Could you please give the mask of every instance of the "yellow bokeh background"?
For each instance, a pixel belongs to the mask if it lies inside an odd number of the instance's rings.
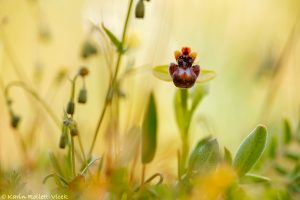
[[[121,71],[131,62],[136,67],[144,68],[138,74],[127,78],[122,87],[127,96],[121,103],[121,130],[125,131],[132,126],[139,126],[149,90],[154,90],[158,104],[159,118],[159,133],[158,150],[153,167],[167,170],[176,164],[176,152],[180,145],[180,140],[175,120],[173,108],[174,85],[157,79],[152,75],[151,68],[156,65],[173,62],[173,52],[183,46],[189,46],[199,54],[197,60],[201,67],[216,70],[217,78],[208,84],[209,94],[203,101],[198,109],[191,128],[191,143],[195,144],[199,138],[209,135],[216,136],[222,146],[226,146],[234,152],[239,142],[259,123],[272,125],[271,134],[276,134],[280,128],[282,117],[296,118],[299,114],[299,41],[299,24],[300,2],[295,0],[282,1],[266,0],[241,1],[237,0],[153,0],[146,3],[145,19],[139,21],[131,15],[127,40],[133,48],[126,54]],[[64,107],[69,98],[70,86],[67,76],[59,87],[52,87],[53,80],[63,68],[68,72],[68,77],[72,77],[81,65],[88,66],[91,72],[87,80],[89,97],[87,106],[79,106],[75,117],[82,132],[84,146],[88,146],[91,141],[97,118],[102,108],[108,83],[108,71],[105,63],[104,52],[100,52],[100,56],[86,60],[80,58],[81,45],[89,35],[90,24],[99,25],[103,23],[120,38],[128,1],[122,0],[0,0],[1,37],[0,42],[0,82],[3,89],[10,81],[19,80],[16,70],[20,72],[21,77],[30,83],[47,102],[58,116],[62,116]],[[19,131],[15,132],[9,126],[9,114],[2,93],[0,97],[0,165],[5,168],[14,168],[22,163],[21,154],[15,134],[20,134],[30,138],[31,129],[37,126],[36,140],[30,148],[31,156],[46,156],[48,150],[59,151],[57,145],[59,140],[60,132],[39,104],[20,89],[14,88],[11,93],[14,100],[13,106],[22,119]],[[282,56],[286,45],[292,36],[292,41],[284,57],[277,66],[280,69],[276,78],[272,78],[272,67]],[[97,31],[91,36],[98,46],[104,45]],[[97,140],[97,154],[103,151],[103,138]],[[111,60],[116,59],[116,55],[111,55]],[[257,76],[264,70],[263,76]],[[101,133],[105,132],[105,128],[101,128]],[[41,117],[36,118],[38,112]]]

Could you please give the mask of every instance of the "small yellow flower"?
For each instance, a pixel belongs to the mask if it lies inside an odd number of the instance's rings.
[[[233,168],[227,165],[222,165],[217,168],[217,169],[210,172],[206,175],[203,177],[201,177],[198,183],[194,189],[193,192],[192,199],[203,200],[216,200],[221,198],[222,196],[229,188],[235,181],[237,177],[236,173]]]

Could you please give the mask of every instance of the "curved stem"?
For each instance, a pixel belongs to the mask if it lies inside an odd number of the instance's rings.
[[[23,82],[11,82],[10,85],[9,83],[5,89],[5,96],[8,98],[9,95],[8,94],[11,87],[19,87],[23,89],[31,95],[41,104],[52,119],[55,122],[59,129],[60,129],[60,121],[59,119],[54,113],[50,107],[35,91],[31,89]]]

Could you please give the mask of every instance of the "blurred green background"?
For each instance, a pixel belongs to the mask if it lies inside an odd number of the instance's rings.
[[[220,143],[233,151],[241,140],[260,122],[269,126],[270,134],[276,134],[281,127],[282,118],[289,117],[294,124],[299,116],[300,87],[299,86],[300,64],[299,27],[300,5],[299,0],[255,0],[251,1],[231,0],[166,0],[162,1],[152,0],[147,5],[145,19],[138,20],[131,16],[129,27],[129,36],[127,40],[132,47],[123,62],[123,70],[128,65],[141,68],[137,74],[126,79],[123,87],[126,97],[122,102],[121,123],[121,130],[141,123],[141,109],[144,109],[147,93],[151,90],[155,91],[159,112],[159,131],[158,152],[153,167],[162,167],[167,171],[170,166],[176,167],[176,151],[181,144],[175,121],[173,107],[174,85],[157,79],[152,75],[151,68],[156,65],[169,63],[174,61],[173,51],[187,45],[199,54],[197,60],[201,67],[216,70],[217,78],[209,83],[209,94],[198,108],[191,131],[191,141],[194,145],[198,138],[208,135],[216,136]],[[108,71],[105,65],[104,52],[100,51],[100,56],[86,60],[81,59],[80,53],[83,42],[88,37],[95,41],[100,49],[103,42],[97,33],[89,35],[91,24],[99,24],[103,23],[120,38],[128,1],[122,0],[0,0],[1,37],[0,42],[0,83],[2,88],[10,82],[22,78],[32,84],[59,116],[62,116],[62,110],[69,97],[70,84],[67,77],[72,77],[80,65],[86,65],[90,70],[90,75],[87,79],[89,98],[87,106],[79,106],[76,118],[86,146],[90,144],[98,115],[102,108],[107,87]],[[14,100],[14,108],[22,117],[20,134],[32,139],[33,144],[29,147],[32,156],[47,155],[48,149],[57,150],[60,133],[41,107],[20,89],[13,89],[11,95]],[[16,141],[15,132],[10,128],[8,111],[2,93],[0,103],[0,165],[5,168],[14,168],[21,164],[20,156],[21,152]],[[58,87],[53,86],[53,81],[63,69],[69,74]],[[99,137],[97,148],[98,154],[104,148]],[[31,136],[33,129],[37,129],[35,137]],[[106,128],[101,128],[102,134]]]

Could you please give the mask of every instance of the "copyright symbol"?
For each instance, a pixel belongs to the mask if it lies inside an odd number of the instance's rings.
[[[6,199],[6,194],[2,194],[1,197],[1,199]]]

